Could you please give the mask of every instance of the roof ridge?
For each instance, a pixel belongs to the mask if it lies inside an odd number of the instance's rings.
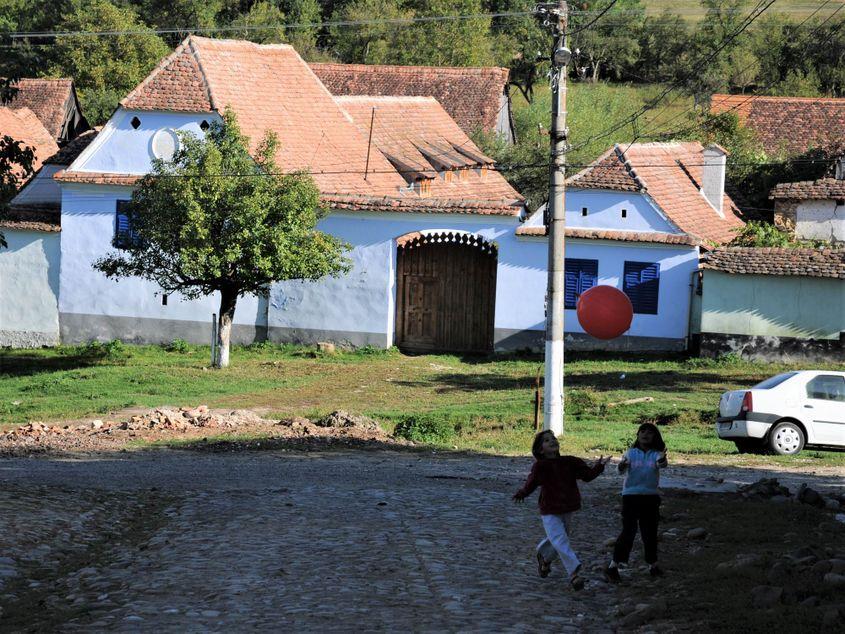
[[[400,101],[409,101],[432,102],[439,103],[436,98],[432,96],[394,95],[332,95],[335,100],[351,101],[355,100],[366,101],[387,101],[391,100]]]
[[[193,45],[193,38],[196,36],[189,35],[186,42],[194,59],[195,60],[201,76],[204,91],[208,99],[211,110],[219,112],[214,96],[208,76],[205,71],[199,52]]]
[[[613,149],[616,153],[616,155],[631,177],[643,191],[647,191],[648,187],[646,183],[637,172],[630,160],[625,154],[627,151],[620,151],[619,144],[614,144]],[[631,146],[629,144],[628,151]]]
[[[465,74],[469,72],[487,71],[510,72],[508,68],[496,66],[474,66],[470,67],[456,66],[403,65],[399,64],[351,64],[340,62],[308,62],[309,65],[324,67],[330,66],[348,69],[387,69],[408,72],[422,70],[434,70],[457,74]]]

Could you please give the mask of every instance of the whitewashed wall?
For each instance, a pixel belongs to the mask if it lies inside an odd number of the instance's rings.
[[[14,230],[8,228],[3,230],[9,248],[0,248],[0,346],[23,347],[34,347],[57,344],[59,339],[59,325],[57,299],[59,291],[60,237],[58,233]]]
[[[394,342],[396,239],[410,232],[452,230],[469,232],[499,244],[499,279],[512,277],[508,259],[509,245],[514,239],[513,232],[519,223],[515,217],[478,216],[453,214],[382,213],[346,213],[336,212],[320,221],[317,228],[345,240],[351,247],[348,255],[352,261],[352,270],[344,277],[311,282],[290,281],[274,284],[271,290],[268,322],[270,339],[278,341],[309,341],[326,340],[357,345],[391,346]],[[514,300],[508,286],[499,281],[497,285],[496,315]]]
[[[808,200],[800,203],[796,209],[796,221],[795,232],[797,237],[809,240],[821,240],[845,242],[845,205],[837,205],[835,200]]]
[[[199,300],[185,301],[178,295],[169,295],[166,307],[162,302],[160,288],[154,283],[137,278],[126,278],[113,282],[92,267],[93,262],[114,250],[111,244],[115,229],[116,201],[131,198],[131,188],[64,184],[62,201],[61,268],[59,307],[62,341],[67,343],[118,338],[128,342],[165,343],[178,338],[205,344],[210,340],[210,323],[212,314],[219,312],[219,298],[216,294]],[[234,322],[233,341],[248,342],[263,338],[266,325],[266,300],[247,295],[239,300]]]

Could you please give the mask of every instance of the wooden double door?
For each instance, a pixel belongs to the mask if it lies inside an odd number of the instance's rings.
[[[432,351],[485,353],[492,351],[496,287],[497,251],[495,246],[473,235],[445,233],[433,235],[418,235],[399,242],[397,257],[396,345],[407,351],[428,352]]]

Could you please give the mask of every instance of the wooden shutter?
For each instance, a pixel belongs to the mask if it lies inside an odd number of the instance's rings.
[[[567,258],[565,261],[565,309],[575,309],[578,297],[584,292],[597,284],[597,280],[598,260]]]
[[[625,261],[624,267],[623,290],[632,302],[634,313],[647,314],[657,314],[658,310],[659,284],[660,272],[659,263],[637,262]]]

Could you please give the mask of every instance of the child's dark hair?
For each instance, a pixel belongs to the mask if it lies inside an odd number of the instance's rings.
[[[554,433],[550,430],[544,430],[544,431],[537,433],[533,441],[531,451],[534,457],[538,460],[543,458],[542,449],[542,445],[543,439],[546,434],[550,434]]]
[[[651,449],[660,452],[665,451],[666,447],[665,443],[662,437],[661,433],[656,425],[652,423],[647,422],[641,424],[637,431],[637,434],[631,447],[643,450],[643,448],[639,446],[639,433],[644,430],[650,430],[653,434],[654,438]]]

